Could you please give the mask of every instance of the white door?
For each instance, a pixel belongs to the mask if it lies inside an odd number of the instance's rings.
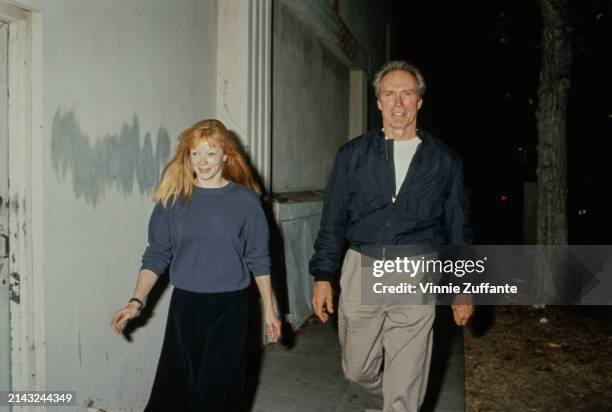
[[[9,293],[9,258],[8,207],[9,203],[8,194],[9,174],[8,163],[8,24],[0,20],[0,390],[10,390],[9,362],[10,358]]]

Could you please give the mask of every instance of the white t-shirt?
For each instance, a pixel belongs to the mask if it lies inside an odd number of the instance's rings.
[[[400,190],[412,160],[421,141],[421,140],[418,136],[407,140],[394,140],[394,160],[396,189],[395,190],[396,196]]]

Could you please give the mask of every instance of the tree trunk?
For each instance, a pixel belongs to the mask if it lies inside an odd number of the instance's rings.
[[[567,127],[567,107],[570,81],[572,54],[569,27],[568,4],[570,0],[540,0],[542,18],[541,63],[540,83],[538,92],[539,104],[537,112],[538,144],[537,148],[538,158],[537,175],[538,181],[537,232],[537,244],[541,245],[536,256],[535,268],[533,280],[538,288],[538,302],[549,304],[563,304],[574,299],[569,295],[576,292],[572,286],[571,279],[566,272],[567,267],[565,252],[553,246],[567,245],[567,156],[566,149]]]
[[[537,174],[538,180],[537,245],[567,245],[567,159],[566,148],[567,126],[567,108],[570,80],[572,53],[569,25],[568,6],[569,0],[540,0],[542,19],[541,62],[540,82],[538,91],[539,105],[537,112],[538,144],[537,148],[538,158]]]

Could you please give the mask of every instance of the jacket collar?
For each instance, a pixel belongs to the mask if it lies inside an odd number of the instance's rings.
[[[378,140],[382,140],[384,143],[385,137],[384,132],[382,128],[381,126],[381,128],[373,129],[372,131],[377,139]],[[428,133],[421,129],[417,129],[416,133],[419,138],[423,141],[428,140],[429,136]]]
[[[393,140],[387,141],[382,128],[372,129],[374,136],[374,141],[376,145],[377,152],[381,157],[385,159],[393,154]],[[430,141],[428,133],[420,129],[417,129],[417,136],[421,139],[420,148],[423,149],[429,145]]]

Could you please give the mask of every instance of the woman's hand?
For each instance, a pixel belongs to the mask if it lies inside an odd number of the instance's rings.
[[[281,322],[278,317],[274,309],[270,307],[271,308],[265,308],[264,313],[266,328],[265,334],[272,342],[276,342],[280,339],[281,333]]]
[[[139,312],[139,307],[133,304],[129,304],[115,313],[111,323],[112,328],[115,333],[120,334],[126,322],[138,316]]]
[[[262,299],[264,322],[265,320],[266,328],[265,333],[269,340],[274,342],[278,341],[281,335],[281,323],[277,315],[275,308],[275,306],[271,284],[271,279],[270,275],[260,275],[255,277],[256,282]]]

